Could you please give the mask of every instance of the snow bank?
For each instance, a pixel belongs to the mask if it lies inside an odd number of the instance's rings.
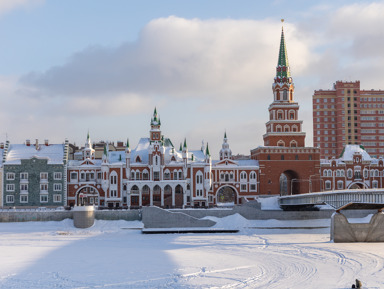
[[[257,200],[261,205],[261,209],[264,210],[282,210],[279,205],[278,202],[278,196],[272,196],[274,197],[258,198]]]

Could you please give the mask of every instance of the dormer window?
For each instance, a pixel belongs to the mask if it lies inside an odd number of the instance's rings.
[[[141,162],[141,160],[139,156],[136,157],[136,162],[139,162],[137,163]]]

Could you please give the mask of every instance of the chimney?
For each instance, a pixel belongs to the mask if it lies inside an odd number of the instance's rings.
[[[49,146],[49,142],[48,139],[45,139],[45,146]]]
[[[28,138],[26,141],[26,146],[30,146],[30,140]]]
[[[36,142],[35,145],[37,151],[39,148],[38,138],[37,140],[36,138]]]

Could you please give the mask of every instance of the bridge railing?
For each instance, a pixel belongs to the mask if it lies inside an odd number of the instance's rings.
[[[279,198],[279,204],[282,206],[293,206],[316,205],[320,205],[327,204],[337,209],[338,209],[349,203],[377,204],[384,204],[384,189],[361,189],[359,190],[343,190],[331,191],[316,193],[312,193],[297,195],[287,196],[283,196]]]

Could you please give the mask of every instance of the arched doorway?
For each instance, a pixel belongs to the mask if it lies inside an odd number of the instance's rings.
[[[146,184],[142,189],[142,206],[149,206],[150,204],[150,189]]]
[[[172,189],[170,185],[166,185],[164,189],[164,206],[165,208],[169,208],[172,207]]]
[[[100,196],[99,192],[96,187],[90,186],[86,186],[79,188],[79,189],[76,193],[76,205],[79,206],[95,205],[98,206],[100,205]]]
[[[175,189],[175,207],[177,207],[181,208],[183,205],[184,200],[183,195],[183,187],[181,185],[177,185]]]
[[[363,183],[357,182],[350,184],[348,188],[349,189],[365,189],[369,188]]]
[[[161,205],[161,189],[159,185],[156,185],[153,189],[153,205],[156,206],[160,207]]]
[[[235,189],[229,186],[224,186],[218,190],[217,197],[217,204],[220,205],[233,205],[237,203],[237,193]]]
[[[279,180],[280,196],[300,194],[300,182],[298,174],[295,171],[289,170],[283,172],[280,176]]]
[[[131,200],[131,207],[138,207],[139,205],[139,188],[135,185],[133,186],[132,186],[130,190]]]

